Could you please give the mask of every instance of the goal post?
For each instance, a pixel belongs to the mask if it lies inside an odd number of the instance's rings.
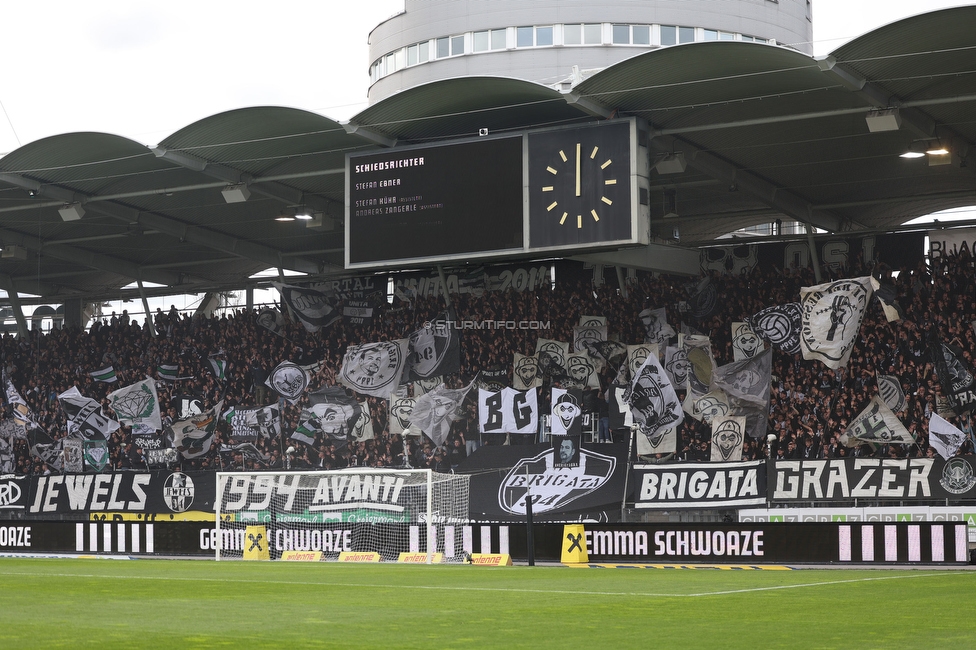
[[[335,560],[341,552],[378,553],[382,561],[396,561],[402,552],[426,554],[426,561],[461,562],[464,558],[462,527],[468,523],[469,477],[465,475],[443,474],[427,469],[357,468],[324,471],[218,472],[215,505],[216,533],[215,556],[216,560],[244,558],[248,547],[259,545],[262,534],[270,559],[279,559],[285,551],[321,551],[322,559]]]

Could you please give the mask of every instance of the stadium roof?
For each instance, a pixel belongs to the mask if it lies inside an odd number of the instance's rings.
[[[948,208],[976,204],[976,119],[976,46],[971,35],[976,6],[922,14],[876,29],[819,60],[786,48],[749,42],[698,42],[649,51],[595,74],[565,93],[527,81],[492,77],[449,79],[406,90],[368,108],[344,125],[309,111],[259,106],[218,114],[185,127],[151,148],[122,137],[98,133],[69,133],[30,143],[0,159],[0,290],[42,295],[45,301],[118,299],[122,287],[141,280],[151,295],[242,288],[252,274],[272,266],[319,276],[343,273],[344,156],[350,152],[468,137],[484,127],[495,133],[636,115],[650,124],[652,159],[680,151],[688,164],[684,174],[651,174],[652,229],[662,242],[680,224],[682,246],[700,246],[739,228],[780,218],[805,222],[833,232],[885,231],[915,217]],[[897,109],[900,129],[870,132],[866,120],[871,111]],[[321,224],[273,221],[275,216],[302,209],[322,215]],[[952,155],[904,160],[898,154],[939,145]],[[244,202],[226,202],[222,190],[244,183],[251,196]],[[678,216],[662,220],[661,196],[674,189]]]

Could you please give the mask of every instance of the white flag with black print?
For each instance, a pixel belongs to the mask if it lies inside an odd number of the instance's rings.
[[[631,382],[645,362],[648,357],[652,356],[659,360],[660,356],[659,347],[655,342],[635,345],[627,345],[627,359],[628,377]]]
[[[283,331],[285,327],[285,321],[283,315],[275,309],[269,308],[264,308],[258,315],[256,319],[256,323],[263,328],[275,334],[284,337]]]
[[[573,351],[578,352],[588,352],[589,348],[587,344],[593,344],[607,340],[608,332],[606,326],[585,326],[581,325],[573,328]]]
[[[679,427],[684,417],[682,407],[675,391],[658,359],[656,354],[650,354],[635,374],[631,383],[629,401],[634,420],[639,426],[639,433],[652,439],[662,434],[666,429]]]
[[[722,416],[712,420],[712,431],[710,460],[720,462],[741,461],[746,428],[746,418],[741,416]]]
[[[331,298],[321,291],[303,287],[273,282],[273,286],[278,290],[283,304],[288,307],[293,316],[310,332],[316,332],[330,325],[341,318],[341,314],[335,307]]]
[[[16,470],[16,456],[13,439],[5,436],[0,433],[0,474],[13,474]]]
[[[566,375],[568,376],[561,382],[568,387],[584,389],[589,388],[596,389],[600,389],[600,381],[597,367],[594,361],[587,352],[581,353],[570,353],[567,358]]]
[[[869,443],[874,445],[895,444],[912,445],[915,441],[909,432],[878,395],[874,395],[864,410],[854,418],[839,438],[840,442],[849,447],[855,447],[862,443]]]
[[[265,383],[293,405],[297,403],[306,390],[311,380],[311,375],[305,368],[290,361],[285,361],[278,364],[269,375]]]
[[[929,419],[929,443],[944,460],[950,460],[959,450],[966,440],[967,435],[934,412]]]
[[[897,290],[890,276],[890,270],[886,277],[880,278],[871,275],[871,282],[874,293],[882,307],[883,312],[888,322],[895,322],[902,319],[904,316],[900,305],[897,301]]]
[[[410,424],[410,420],[415,402],[415,398],[404,395],[393,394],[390,399],[389,433],[394,434],[403,434],[408,428]],[[412,435],[420,435],[420,430],[411,430]]]
[[[676,428],[672,427],[659,432],[654,436],[648,436],[638,431],[636,438],[636,448],[638,456],[655,456],[658,454],[671,454],[676,452],[677,448],[677,433]]]
[[[69,420],[67,428],[69,435],[79,434],[86,439],[108,439],[112,433],[120,428],[120,423],[102,414],[99,402],[83,396],[76,387],[72,387],[58,396],[62,409]]]
[[[13,411],[12,415],[15,421],[26,428],[36,426],[34,415],[31,409],[16,389],[4,370],[3,377],[6,394],[6,402],[13,407]]]
[[[739,361],[753,358],[762,351],[763,347],[761,340],[757,334],[747,322],[733,322],[731,327],[733,354],[733,361]]]
[[[444,384],[443,377],[439,376],[421,379],[413,382],[414,391],[414,395],[418,397],[422,395],[430,392],[439,386]]]
[[[906,397],[898,378],[893,375],[877,374],[877,381],[879,392],[884,402],[892,411],[897,412],[905,410],[907,403]]]
[[[873,291],[869,276],[835,281],[801,289],[802,330],[800,340],[803,358],[807,360],[819,360],[830,368],[837,369],[847,365],[859,333],[861,324]]]
[[[582,391],[578,389],[563,389],[554,387],[551,391],[550,418],[550,431],[552,435],[560,435],[579,436],[582,432]]]
[[[80,473],[84,471],[83,454],[83,440],[79,438],[65,438],[62,445],[63,453],[63,468],[65,472]]]
[[[686,386],[690,381],[689,377],[691,369],[691,365],[687,355],[687,350],[683,348],[674,346],[668,346],[665,348],[664,361],[664,368],[672,385],[676,387]]]
[[[781,305],[777,305],[765,308],[745,320],[757,334],[784,352],[794,354],[801,352],[800,339],[802,327],[802,308],[798,301]]]
[[[692,417],[706,424],[710,424],[713,420],[730,414],[731,410],[730,400],[726,394],[719,389],[707,393],[694,401],[693,408]]]
[[[607,320],[606,316],[584,315],[580,315],[579,327],[607,327]]]
[[[387,341],[348,346],[345,353],[339,376],[340,383],[361,394],[388,399],[398,387],[407,363],[408,347],[408,339],[398,339]]]
[[[132,435],[151,435],[162,429],[161,417],[155,381],[151,379],[147,379],[109,393],[108,398],[111,407],[121,421],[132,428]]]
[[[375,435],[374,423],[367,400],[359,402],[360,410],[360,414],[358,419],[354,424],[350,436],[350,442],[360,442],[374,439]]]
[[[255,439],[259,437],[268,438],[274,438],[279,435],[281,422],[280,411],[276,403],[270,406],[247,408],[236,406],[230,407],[222,416],[230,428],[230,438],[237,440],[244,440]]]
[[[765,350],[755,357],[741,361],[736,361],[714,369],[712,373],[712,389],[721,389],[730,397],[743,403],[762,408],[768,407],[770,399],[772,348]]]
[[[963,350],[955,345],[940,340],[934,331],[930,333],[929,352],[935,367],[943,395],[946,399],[952,412],[957,415],[976,408],[976,370],[966,358]]]
[[[566,373],[567,358],[569,354],[569,343],[554,340],[538,338],[536,349],[536,357],[538,361],[538,375],[545,381],[554,378],[562,378]]]
[[[653,309],[647,308],[640,312],[639,316],[645,328],[645,343],[655,343],[662,347],[666,346],[672,337],[676,336],[675,330],[668,324],[667,319],[666,308]]]
[[[518,390],[524,390],[533,389],[541,385],[541,380],[538,371],[538,358],[534,356],[523,355],[516,352],[513,359],[513,387]]]
[[[538,427],[538,412],[537,395],[535,390],[519,391],[507,387],[496,392],[479,389],[478,404],[479,429],[481,433],[504,433],[535,434]]]

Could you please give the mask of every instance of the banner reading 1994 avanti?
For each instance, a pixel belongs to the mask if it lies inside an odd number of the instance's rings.
[[[766,503],[766,476],[765,461],[748,462],[653,465],[635,465],[632,474],[636,508],[729,508]]]

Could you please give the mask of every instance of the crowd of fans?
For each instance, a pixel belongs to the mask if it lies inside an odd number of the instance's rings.
[[[410,438],[405,450],[403,436],[389,434],[388,401],[365,396],[375,437],[356,443],[319,436],[311,446],[290,439],[303,404],[289,405],[264,384],[269,372],[281,361],[322,362],[309,390],[334,384],[348,345],[405,337],[444,310],[443,297],[420,297],[381,302],[370,325],[353,325],[340,321],[314,334],[291,322],[278,335],[258,325],[257,312],[242,309],[209,318],[159,310],[147,323],[137,324],[126,313],[96,322],[84,331],[73,327],[0,338],[4,372],[32,410],[38,426],[55,439],[67,435],[67,423],[57,396],[70,387],[102,403],[105,414],[112,415],[106,395],[114,389],[157,375],[159,365],[178,365],[179,381],[157,381],[164,426],[179,419],[181,405],[194,400],[207,409],[222,398],[224,406],[262,406],[277,401],[282,408],[282,436],[253,440],[257,454],[236,448],[228,427],[222,423],[209,454],[179,463],[184,470],[249,467],[334,468],[350,466],[414,466],[449,471],[481,444],[536,442],[535,435],[481,436],[472,392],[444,447],[438,448],[426,437]],[[976,271],[970,256],[950,256],[896,273],[897,300],[906,317],[889,324],[876,300],[868,308],[848,366],[833,371],[818,363],[774,349],[768,431],[776,435],[775,455],[780,458],[830,458],[865,454],[899,458],[932,455],[927,442],[928,416],[938,408],[941,388],[925,344],[929,330],[966,351],[969,363],[976,345]],[[451,296],[459,320],[546,321],[551,329],[474,329],[461,332],[461,372],[445,379],[452,388],[466,385],[481,370],[512,370],[513,353],[535,354],[537,336],[569,342],[581,315],[606,316],[610,338],[629,344],[644,342],[644,330],[639,314],[643,309],[664,307],[675,330],[683,323],[709,336],[717,365],[733,361],[731,324],[770,306],[798,300],[800,287],[817,284],[811,269],[760,269],[738,276],[712,272],[711,283],[718,289],[717,311],[696,321],[687,308],[697,281],[683,277],[641,274],[622,293],[614,283],[597,286],[582,282],[561,282],[531,291],[468,293]],[[847,449],[838,440],[847,425],[877,390],[877,374],[898,376],[907,397],[907,407],[897,415],[916,439],[916,444]],[[708,460],[711,431],[708,425],[687,416],[679,429],[676,454],[660,460]],[[108,441],[111,469],[146,469],[146,463],[140,443],[124,425]],[[29,440],[13,440],[16,473],[48,473],[53,469],[31,454]],[[831,278],[867,276],[874,268],[856,261],[846,268],[824,269]],[[973,453],[973,422],[968,414],[949,419],[970,437],[959,453]],[[742,459],[763,458],[767,452],[765,440],[746,440]],[[226,381],[216,379],[203,360],[212,355],[226,361]],[[96,382],[89,373],[111,364],[119,383]],[[609,366],[601,374],[601,397],[617,374]],[[550,386],[538,388],[540,411],[547,412]],[[12,405],[5,402],[3,418],[12,417]]]

